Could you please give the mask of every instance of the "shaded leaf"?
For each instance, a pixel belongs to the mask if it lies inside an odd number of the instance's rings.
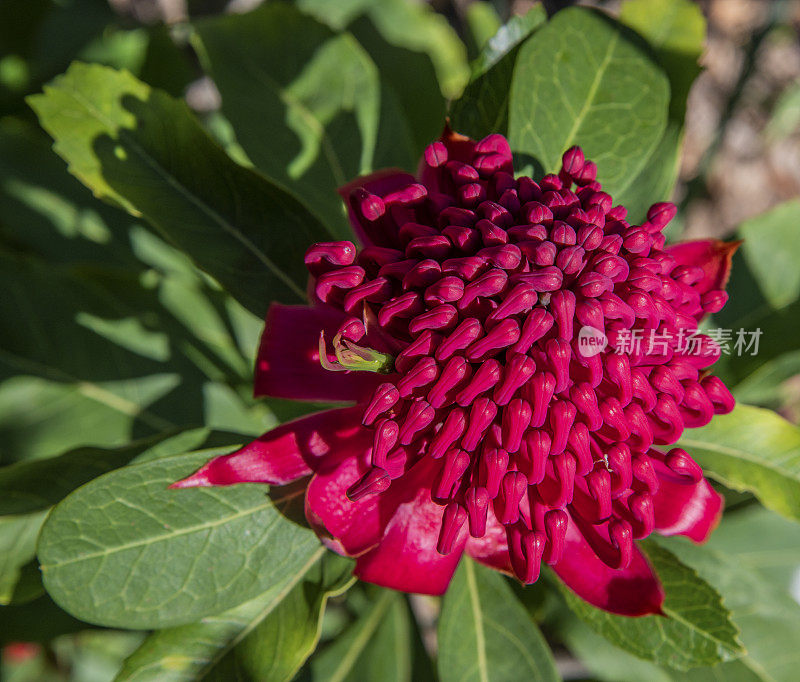
[[[551,652],[536,625],[499,573],[465,558],[461,563],[444,597],[438,630],[439,638],[438,672],[441,682],[473,680],[483,682],[507,680],[559,680]]]
[[[272,502],[265,494],[266,486],[250,484],[224,488],[167,489],[171,483],[191,473],[216,453],[205,451],[136,464],[99,477],[70,495],[54,508],[41,530],[38,552],[46,590],[62,607],[80,619],[112,627],[155,628],[183,624],[229,609],[264,592],[283,577],[306,566],[319,547],[314,532],[300,527],[282,516],[278,507],[290,500]]]
[[[580,145],[588,157],[598,164],[598,179],[609,193],[616,195],[626,188],[644,166],[665,130],[670,88],[665,75],[648,54],[648,48],[638,36],[603,14],[583,8],[569,8],[558,13],[521,48],[512,79],[509,112],[509,135],[512,148],[519,157],[519,172],[528,172],[534,162],[549,173],[558,169],[563,152],[572,145]]]
[[[629,26],[643,36],[653,48],[669,79],[671,92],[670,107],[670,117],[682,124],[689,90],[701,70],[698,61],[703,51],[706,33],[706,23],[701,8],[690,0],[627,0],[621,5],[619,18],[622,23]]]
[[[408,608],[401,594],[392,590],[369,590],[370,600],[360,608],[357,620],[353,623],[330,644],[313,657],[298,679],[316,682],[360,682],[364,680],[380,680],[388,682],[408,682],[411,678],[411,651],[410,626]]]
[[[77,488],[106,473],[138,459],[146,460],[182,454],[188,449],[196,449],[209,441],[225,440],[227,445],[237,445],[242,439],[232,435],[212,434],[208,429],[198,429],[178,434],[172,432],[133,442],[115,449],[85,447],[72,450],[55,457],[24,461],[0,468],[0,516],[28,514],[47,510]]]
[[[445,16],[435,11],[426,3],[421,3],[414,0],[383,0],[379,3],[369,0],[344,0],[334,3],[323,0],[296,0],[299,7],[336,29],[342,29],[361,16],[366,16],[375,26],[384,40],[397,47],[426,54],[435,68],[442,92],[447,97],[454,97],[462,91],[468,77],[465,47]]]
[[[338,187],[375,167],[414,164],[409,129],[399,113],[390,111],[394,102],[381,91],[380,74],[371,58],[350,33],[337,33],[286,3],[269,3],[248,14],[219,17],[197,22],[198,46],[222,95],[223,110],[236,131],[237,139],[255,165],[271,177],[293,189],[345,239],[350,233]],[[380,139],[392,140],[382,158],[377,158]]]
[[[473,64],[472,78],[460,98],[451,103],[449,114],[454,130],[479,140],[492,133],[507,134],[508,124],[509,93],[514,67],[521,43],[547,20],[543,7],[538,5],[522,16],[515,16],[490,39]]]
[[[724,521],[714,532],[705,547],[726,555],[739,566],[749,571],[764,576],[770,584],[787,592],[792,591],[797,601],[800,596],[795,578],[800,567],[800,526],[756,504],[725,514]]]
[[[34,514],[15,516],[0,516],[0,605],[5,605],[15,601],[14,597],[22,575],[23,567],[35,558],[37,537],[46,512],[41,512]]]
[[[682,671],[694,667],[712,665],[737,658],[745,652],[737,638],[738,632],[718,592],[691,568],[681,563],[676,556],[651,540],[641,544],[657,573],[666,595],[663,607],[664,614],[632,618],[605,612],[583,601],[557,580],[561,593],[571,610],[583,621],[613,644],[641,658]]]
[[[70,171],[90,187],[95,194],[146,218],[247,307],[261,317],[271,299],[303,301],[306,276],[302,255],[308,244],[325,238],[325,229],[296,199],[254,172],[236,165],[204,132],[184,103],[148,86],[126,73],[99,66],[76,63],[44,89],[46,93],[29,99],[44,128],[56,139],[55,149],[70,164]]]
[[[739,228],[739,234],[744,241],[741,248],[744,259],[757,282],[760,290],[767,302],[775,309],[781,308],[795,301],[800,295],[800,238],[800,198],[784,203],[761,215],[744,222]]]

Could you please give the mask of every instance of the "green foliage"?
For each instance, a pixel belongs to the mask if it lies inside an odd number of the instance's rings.
[[[412,132],[399,107],[399,98],[386,86],[382,86],[380,73],[367,52],[349,32],[339,34],[288,5],[269,3],[251,14],[226,16],[196,23],[200,49],[221,92],[224,111],[236,130],[238,140],[254,164],[269,176],[291,187],[342,236],[349,234],[343,207],[336,190],[356,176],[384,166],[412,167],[416,160]],[[429,119],[441,119],[441,112],[434,108]],[[289,52],[296,56],[290,61],[283,57]]]
[[[560,679],[550,652],[538,628],[499,573],[465,558],[462,562],[443,600],[442,611],[438,627],[439,639],[438,673],[442,682],[473,680],[482,682],[525,679],[547,681]]]
[[[772,309],[779,309],[797,300],[800,295],[800,270],[796,267],[800,257],[800,241],[798,241],[798,225],[800,225],[800,198],[787,202],[756,218],[743,222],[738,231],[744,242],[741,248],[746,263],[758,283],[760,291]]]
[[[558,13],[520,49],[511,84],[509,112],[509,140],[519,162],[517,172],[526,174],[534,167],[549,172],[557,171],[563,151],[575,144],[580,145],[588,157],[598,164],[598,179],[613,197],[624,190],[643,167],[664,132],[669,98],[669,85],[663,72],[649,55],[647,45],[633,33],[603,14],[580,8],[569,8]]]
[[[175,682],[211,678],[230,665],[237,665],[257,680],[290,680],[318,641],[321,615],[328,598],[343,591],[353,580],[351,562],[331,554],[320,547],[313,556],[317,559],[303,570],[288,575],[275,583],[264,593],[249,601],[219,615],[206,617],[195,623],[157,631],[149,636],[126,661],[115,682]]]
[[[752,492],[764,506],[796,521],[800,520],[800,429],[769,410],[739,404],[729,415],[717,415],[707,426],[686,431],[679,443],[688,450],[709,475],[735,490]]]
[[[496,34],[488,40],[473,64],[472,78],[460,98],[451,103],[449,113],[454,129],[478,140],[492,133],[507,134],[508,122],[509,92],[514,67],[521,43],[546,21],[546,16],[542,6],[536,6],[523,16],[516,16],[498,30]]]
[[[318,542],[312,531],[299,527],[281,515],[281,507],[290,500],[277,497],[274,502],[265,495],[265,486],[246,485],[229,488],[168,489],[169,484],[189,474],[218,452],[212,450],[159,459],[127,467],[100,477],[71,494],[52,511],[41,531],[38,553],[46,590],[62,607],[83,620],[108,626],[147,629],[183,624],[221,612],[254,597],[276,583],[310,566],[318,557]]]
[[[320,682],[359,682],[363,680],[385,680],[389,682],[407,682],[411,680],[412,660],[410,614],[402,595],[391,590],[369,590],[368,600],[356,605],[356,619],[338,637],[311,660],[307,668],[301,672],[298,680]]]
[[[613,644],[642,658],[678,670],[686,670],[693,667],[712,665],[737,658],[743,654],[744,650],[738,639],[738,632],[718,592],[691,568],[682,563],[674,554],[650,540],[641,543],[665,590],[663,614],[633,618],[612,614],[596,608],[581,600],[559,582],[560,591],[570,609],[583,621]]]
[[[56,140],[55,150],[70,164],[70,170],[99,196],[144,217],[256,314],[262,316],[271,297],[297,302],[304,299],[305,270],[301,256],[309,244],[325,238],[325,229],[296,199],[254,172],[236,165],[202,130],[184,104],[122,72],[102,67],[77,63],[38,95],[29,99],[43,126]]]
[[[353,237],[336,188],[362,174],[393,165],[414,172],[421,150],[441,132],[446,113],[454,130],[479,138],[494,132],[508,133],[521,172],[555,170],[566,147],[579,143],[599,167],[599,178],[636,223],[652,202],[669,198],[676,181],[687,94],[698,73],[706,26],[699,5],[689,0],[624,0],[617,19],[582,7],[561,11],[548,21],[540,4],[500,26],[503,3],[476,2],[447,16],[416,0],[273,0],[246,14],[208,14],[183,22],[146,26],[95,0],[9,0],[0,7],[0,475],[0,642],[37,641],[48,647],[18,680],[243,680],[559,680],[550,646],[564,643],[600,680],[783,681],[797,676],[800,608],[791,596],[800,559],[800,430],[773,412],[743,405],[700,429],[687,430],[681,443],[727,491],[743,491],[704,549],[673,538],[641,543],[667,592],[663,615],[629,619],[593,609],[550,576],[534,588],[512,587],[500,574],[464,558],[444,598],[408,598],[391,590],[351,585],[353,562],[326,551],[303,519],[303,482],[275,491],[256,484],[176,491],[167,487],[215,455],[315,406],[251,399],[253,359],[270,302],[306,302],[303,251],[314,241]],[[783,408],[790,379],[800,371],[797,331],[800,296],[797,200],[742,224],[727,308],[710,325],[764,330],[758,356],[725,357],[718,367],[741,401]],[[212,78],[221,96],[221,110],[192,112],[182,98],[200,76]],[[776,107],[767,135],[780,138],[791,129],[798,89],[789,87]],[[426,612],[438,614],[438,643],[432,646]]]

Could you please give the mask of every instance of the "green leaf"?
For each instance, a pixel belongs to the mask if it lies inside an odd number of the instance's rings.
[[[683,127],[688,91],[701,70],[698,61],[702,53],[706,34],[706,24],[700,7],[689,0],[625,0],[620,11],[620,21],[629,26],[647,39],[669,79],[671,92],[668,123],[663,135],[642,171],[616,199],[628,209],[629,220],[637,222],[645,220],[647,208],[653,203],[670,199],[678,176],[680,152],[683,139]]]
[[[45,587],[57,603],[78,618],[111,627],[149,629],[183,624],[229,609],[260,594],[287,575],[306,566],[319,547],[315,534],[285,518],[275,505],[289,503],[290,499],[271,501],[265,494],[266,486],[250,484],[224,488],[167,489],[171,483],[189,474],[217,453],[205,451],[136,464],[99,477],[70,495],[53,509],[41,532],[38,551]]]
[[[559,680],[551,652],[536,625],[500,574],[465,558],[461,563],[444,597],[439,624],[439,646],[438,669],[441,682],[476,680],[480,682],[526,680]]]
[[[767,302],[776,310],[794,302],[800,295],[800,238],[800,199],[794,199],[778,206],[764,214],[744,222],[739,229],[739,235],[745,240],[741,248],[744,259],[757,282],[760,290]]]
[[[35,557],[37,535],[47,512],[17,516],[0,516],[0,605],[6,605],[12,602],[22,575],[23,567]]]
[[[732,660],[745,653],[737,637],[738,632],[718,592],[691,568],[681,563],[674,554],[649,540],[641,544],[656,572],[665,591],[663,614],[632,618],[609,613],[595,607],[580,599],[559,581],[555,581],[570,609],[589,626],[615,645],[641,658],[680,670]]]
[[[270,424],[270,413],[264,404],[254,408],[250,393],[252,371],[239,346],[246,345],[249,356],[258,345],[247,325],[253,318],[222,292],[205,285],[187,261],[188,272],[180,273],[153,259],[153,266],[167,271],[138,277],[133,272],[89,267],[59,267],[42,259],[10,256],[0,251],[0,287],[6,292],[0,301],[0,462],[56,455],[78,446],[118,447],[134,439],[213,419],[213,426],[229,429],[241,427],[244,421],[234,411],[212,414],[214,390],[204,388],[208,380],[245,390],[235,398],[241,408],[254,411],[255,422],[246,431],[261,432]],[[136,249],[150,250],[155,245],[133,229],[131,239]],[[240,327],[247,338],[234,339],[232,330]],[[154,251],[163,256],[169,253],[160,248]]]
[[[701,70],[698,61],[703,51],[706,32],[706,22],[700,7],[689,0],[625,0],[620,9],[620,21],[642,35],[654,49],[669,78],[671,90],[670,117],[682,123],[689,89]]]
[[[323,614],[328,597],[340,594],[356,581],[352,574],[353,563],[329,552],[316,566],[316,570],[309,573],[233,652],[239,667],[245,670],[254,680],[291,680],[316,647],[319,640]]]
[[[378,4],[372,0],[344,0],[334,3],[324,0],[296,0],[299,7],[335,29],[343,29],[359,17],[366,16],[373,23],[383,39],[397,47],[426,54],[435,68],[442,92],[448,98],[458,96],[468,79],[468,68],[466,62],[466,48],[445,16],[436,11],[426,3],[421,3],[416,0],[382,0]]]
[[[224,16],[197,22],[198,46],[222,95],[223,110],[235,129],[238,141],[256,166],[269,176],[293,189],[320,215],[324,217],[340,236],[348,238],[349,230],[343,204],[335,189],[377,166],[410,166],[415,163],[409,130],[398,111],[391,112],[392,100],[381,91],[380,73],[369,55],[349,33],[338,34],[285,3],[270,3],[248,14]],[[379,159],[379,142],[389,140],[389,155]]]
[[[482,50],[486,44],[497,32],[501,28],[502,24],[500,17],[492,4],[483,0],[477,0],[467,6],[465,17],[469,32],[471,42],[478,50]]]
[[[800,562],[800,526],[758,505],[755,504],[726,513],[724,520],[711,536],[705,546],[709,549],[724,554],[732,559],[736,565],[765,577],[770,584],[787,592],[797,592],[795,578]]]
[[[658,542],[667,546],[684,562],[691,566],[706,580],[713,583],[723,597],[741,631],[741,639],[747,651],[739,661],[751,671],[751,676],[766,681],[794,679],[800,662],[800,652],[796,646],[800,638],[800,606],[786,591],[762,574],[745,567],[735,555],[731,556],[694,545],[681,538],[661,538]],[[762,528],[755,532],[765,533],[768,529]]]
[[[124,381],[77,381],[64,383],[28,376],[18,376],[5,380],[0,387],[0,461],[9,462],[34,457],[54,456],[66,449],[82,446],[88,443],[105,447],[122,446],[129,441],[134,424],[142,424],[144,433],[150,434],[175,426],[171,422],[165,421],[150,412],[149,406],[172,390],[179,382],[178,376],[158,374]],[[0,368],[5,368],[5,357],[0,352]],[[25,371],[24,366],[14,365],[21,372]]]
[[[449,114],[454,130],[479,140],[492,133],[507,134],[508,122],[509,92],[515,62],[522,42],[546,21],[546,14],[542,6],[536,6],[525,15],[514,17],[489,40],[473,64],[472,78],[461,97],[451,103]]]
[[[593,677],[606,682],[640,682],[645,679],[649,682],[761,682],[765,679],[757,674],[741,659],[718,664],[712,667],[702,667],[680,672],[659,667],[650,662],[640,659],[613,645],[579,620],[573,617],[560,625],[558,634],[564,639],[567,646],[581,661],[591,673]]]
[[[105,473],[126,465],[136,459],[162,457],[180,454],[186,451],[182,446],[189,443],[197,449],[212,437],[208,430],[200,429],[181,434],[167,433],[144,439],[114,449],[86,447],[75,449],[55,457],[23,461],[0,468],[0,517],[33,513],[47,510],[77,488]],[[241,441],[228,438],[227,444],[233,445]]]
[[[425,47],[406,39],[417,26],[413,19],[407,31],[398,31],[397,25],[390,31],[384,30],[393,25],[384,12],[370,12],[350,24],[348,30],[370,56],[379,72],[382,86],[381,96],[382,100],[381,123],[373,166],[377,169],[390,166],[398,166],[414,172],[425,147],[441,134],[446,112],[446,102],[441,93],[431,55],[417,48]],[[397,7],[410,5],[406,0],[394,0]],[[397,22],[404,23],[404,16],[398,16]],[[394,120],[401,115],[405,121]],[[427,9],[424,5],[410,4]],[[422,19],[422,26],[426,25],[426,20]]]
[[[657,202],[670,200],[678,178],[681,150],[684,134],[682,123],[669,120],[661,139],[645,165],[630,185],[614,197],[615,203],[625,206],[628,212],[627,219],[635,225],[645,221],[648,208]]]
[[[697,461],[709,475],[734,490],[752,492],[767,507],[792,520],[800,521],[800,429],[770,410],[740,404],[729,414],[716,416],[707,426],[686,431],[679,442]]]
[[[402,595],[392,590],[376,590],[368,591],[370,599],[359,611],[357,620],[325,648],[312,658],[308,666],[299,676],[298,680],[312,680],[316,682],[360,682],[364,680],[379,680],[389,682],[409,682],[411,678],[411,646],[409,612]]]
[[[46,93],[28,98],[43,127],[56,139],[55,149],[69,164],[70,170],[99,196],[144,217],[176,245],[191,256],[196,265],[213,276],[245,306],[261,317],[271,299],[303,301],[306,276],[302,255],[309,244],[325,238],[325,229],[295,198],[257,174],[236,164],[206,135],[185,104],[142,83],[129,74],[100,66],[76,63],[44,89]]]
[[[154,632],[126,661],[114,682],[188,682],[207,677],[226,656],[234,656],[245,670],[252,671],[255,679],[266,680],[290,679],[316,644],[321,616],[327,598],[345,589],[352,581],[352,564],[319,547],[304,568],[284,576],[264,593],[243,604],[216,616],[209,616],[198,622]]]
[[[616,195],[626,188],[644,166],[661,137],[666,125],[669,91],[668,79],[648,54],[648,48],[634,33],[600,13],[582,8],[569,8],[558,13],[521,48],[512,78],[509,111],[509,136],[512,148],[520,159],[519,172],[528,172],[533,161],[549,173],[558,169],[563,152],[572,145],[580,145],[588,157],[597,163],[599,180],[610,194]]]

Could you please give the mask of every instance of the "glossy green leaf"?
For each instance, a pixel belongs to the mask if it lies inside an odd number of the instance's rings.
[[[339,34],[287,4],[272,2],[248,14],[225,16],[197,22],[198,46],[221,93],[224,112],[236,131],[238,141],[258,168],[295,191],[344,238],[349,234],[344,208],[336,189],[357,176],[383,166],[409,166],[415,163],[410,130],[389,94],[382,92],[380,74],[369,55],[350,33]]]
[[[536,625],[500,574],[468,559],[463,559],[444,597],[438,629],[438,672],[442,682],[473,680],[480,682],[527,680],[559,680],[551,652]]]
[[[359,609],[356,621],[311,659],[310,663],[300,674],[298,679],[304,682],[360,682],[364,680],[379,680],[387,682],[409,682],[411,678],[411,660],[410,615],[402,594],[388,590],[370,590],[368,602]]]
[[[658,575],[666,595],[662,609],[664,614],[632,618],[609,613],[595,607],[580,599],[559,581],[556,581],[567,604],[578,617],[613,644],[641,658],[679,670],[686,670],[693,667],[712,665],[740,657],[744,651],[738,639],[738,631],[718,592],[691,568],[685,565],[672,553],[650,540],[641,544]]]
[[[800,429],[770,410],[739,404],[729,415],[717,415],[707,426],[686,431],[679,442],[697,461],[707,474],[734,490],[752,492],[768,508],[796,521],[800,519]]]
[[[45,93],[29,99],[44,128],[56,139],[55,149],[69,164],[70,170],[99,196],[142,216],[191,257],[197,266],[209,273],[250,310],[261,316],[272,298],[290,301],[304,301],[305,271],[302,254],[310,243],[325,238],[325,229],[296,199],[254,172],[238,166],[204,132],[185,104],[144,84],[128,74],[104,67],[77,63],[45,88]]]
[[[46,590],[64,609],[83,620],[112,627],[149,629],[183,624],[224,611],[255,597],[283,578],[307,565],[319,547],[315,534],[285,518],[277,508],[289,499],[272,501],[265,494],[266,486],[250,484],[225,488],[168,489],[169,484],[188,475],[217,452],[206,451],[135,464],[99,477],[68,496],[50,514],[41,532],[38,552]]]
[[[185,682],[213,676],[217,665],[227,656],[235,656],[239,665],[260,680],[289,680],[317,642],[321,614],[328,597],[346,588],[352,580],[352,563],[326,552],[321,546],[311,557],[307,566],[284,576],[264,593],[246,603],[216,616],[209,616],[195,623],[155,632],[128,658],[116,678],[116,682]]]
[[[508,124],[509,93],[514,67],[521,43],[546,21],[546,15],[542,6],[536,6],[525,15],[514,17],[490,39],[474,62],[471,80],[460,98],[451,103],[449,114],[453,128],[460,133],[479,139],[493,133],[507,134]]]
[[[535,163],[549,173],[558,169],[563,152],[573,145],[580,145],[588,157],[598,164],[598,179],[609,193],[616,195],[627,187],[643,167],[662,136],[666,125],[669,91],[668,79],[651,57],[647,46],[636,34],[599,12],[581,8],[569,8],[556,14],[519,52],[511,85],[509,113],[509,139],[519,161],[518,172],[528,172]]]
[[[800,219],[800,198],[781,204],[768,212],[744,222],[739,229],[739,234],[744,241],[741,248],[745,260],[767,302],[774,308],[778,309],[795,301],[800,295]]]

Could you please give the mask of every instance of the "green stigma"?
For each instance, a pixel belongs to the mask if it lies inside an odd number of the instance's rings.
[[[333,340],[333,348],[337,359],[334,363],[328,358],[327,347],[323,331],[321,331],[319,341],[319,357],[322,367],[331,371],[365,371],[384,374],[394,372],[394,357],[388,354],[367,347],[361,346],[337,334]]]

